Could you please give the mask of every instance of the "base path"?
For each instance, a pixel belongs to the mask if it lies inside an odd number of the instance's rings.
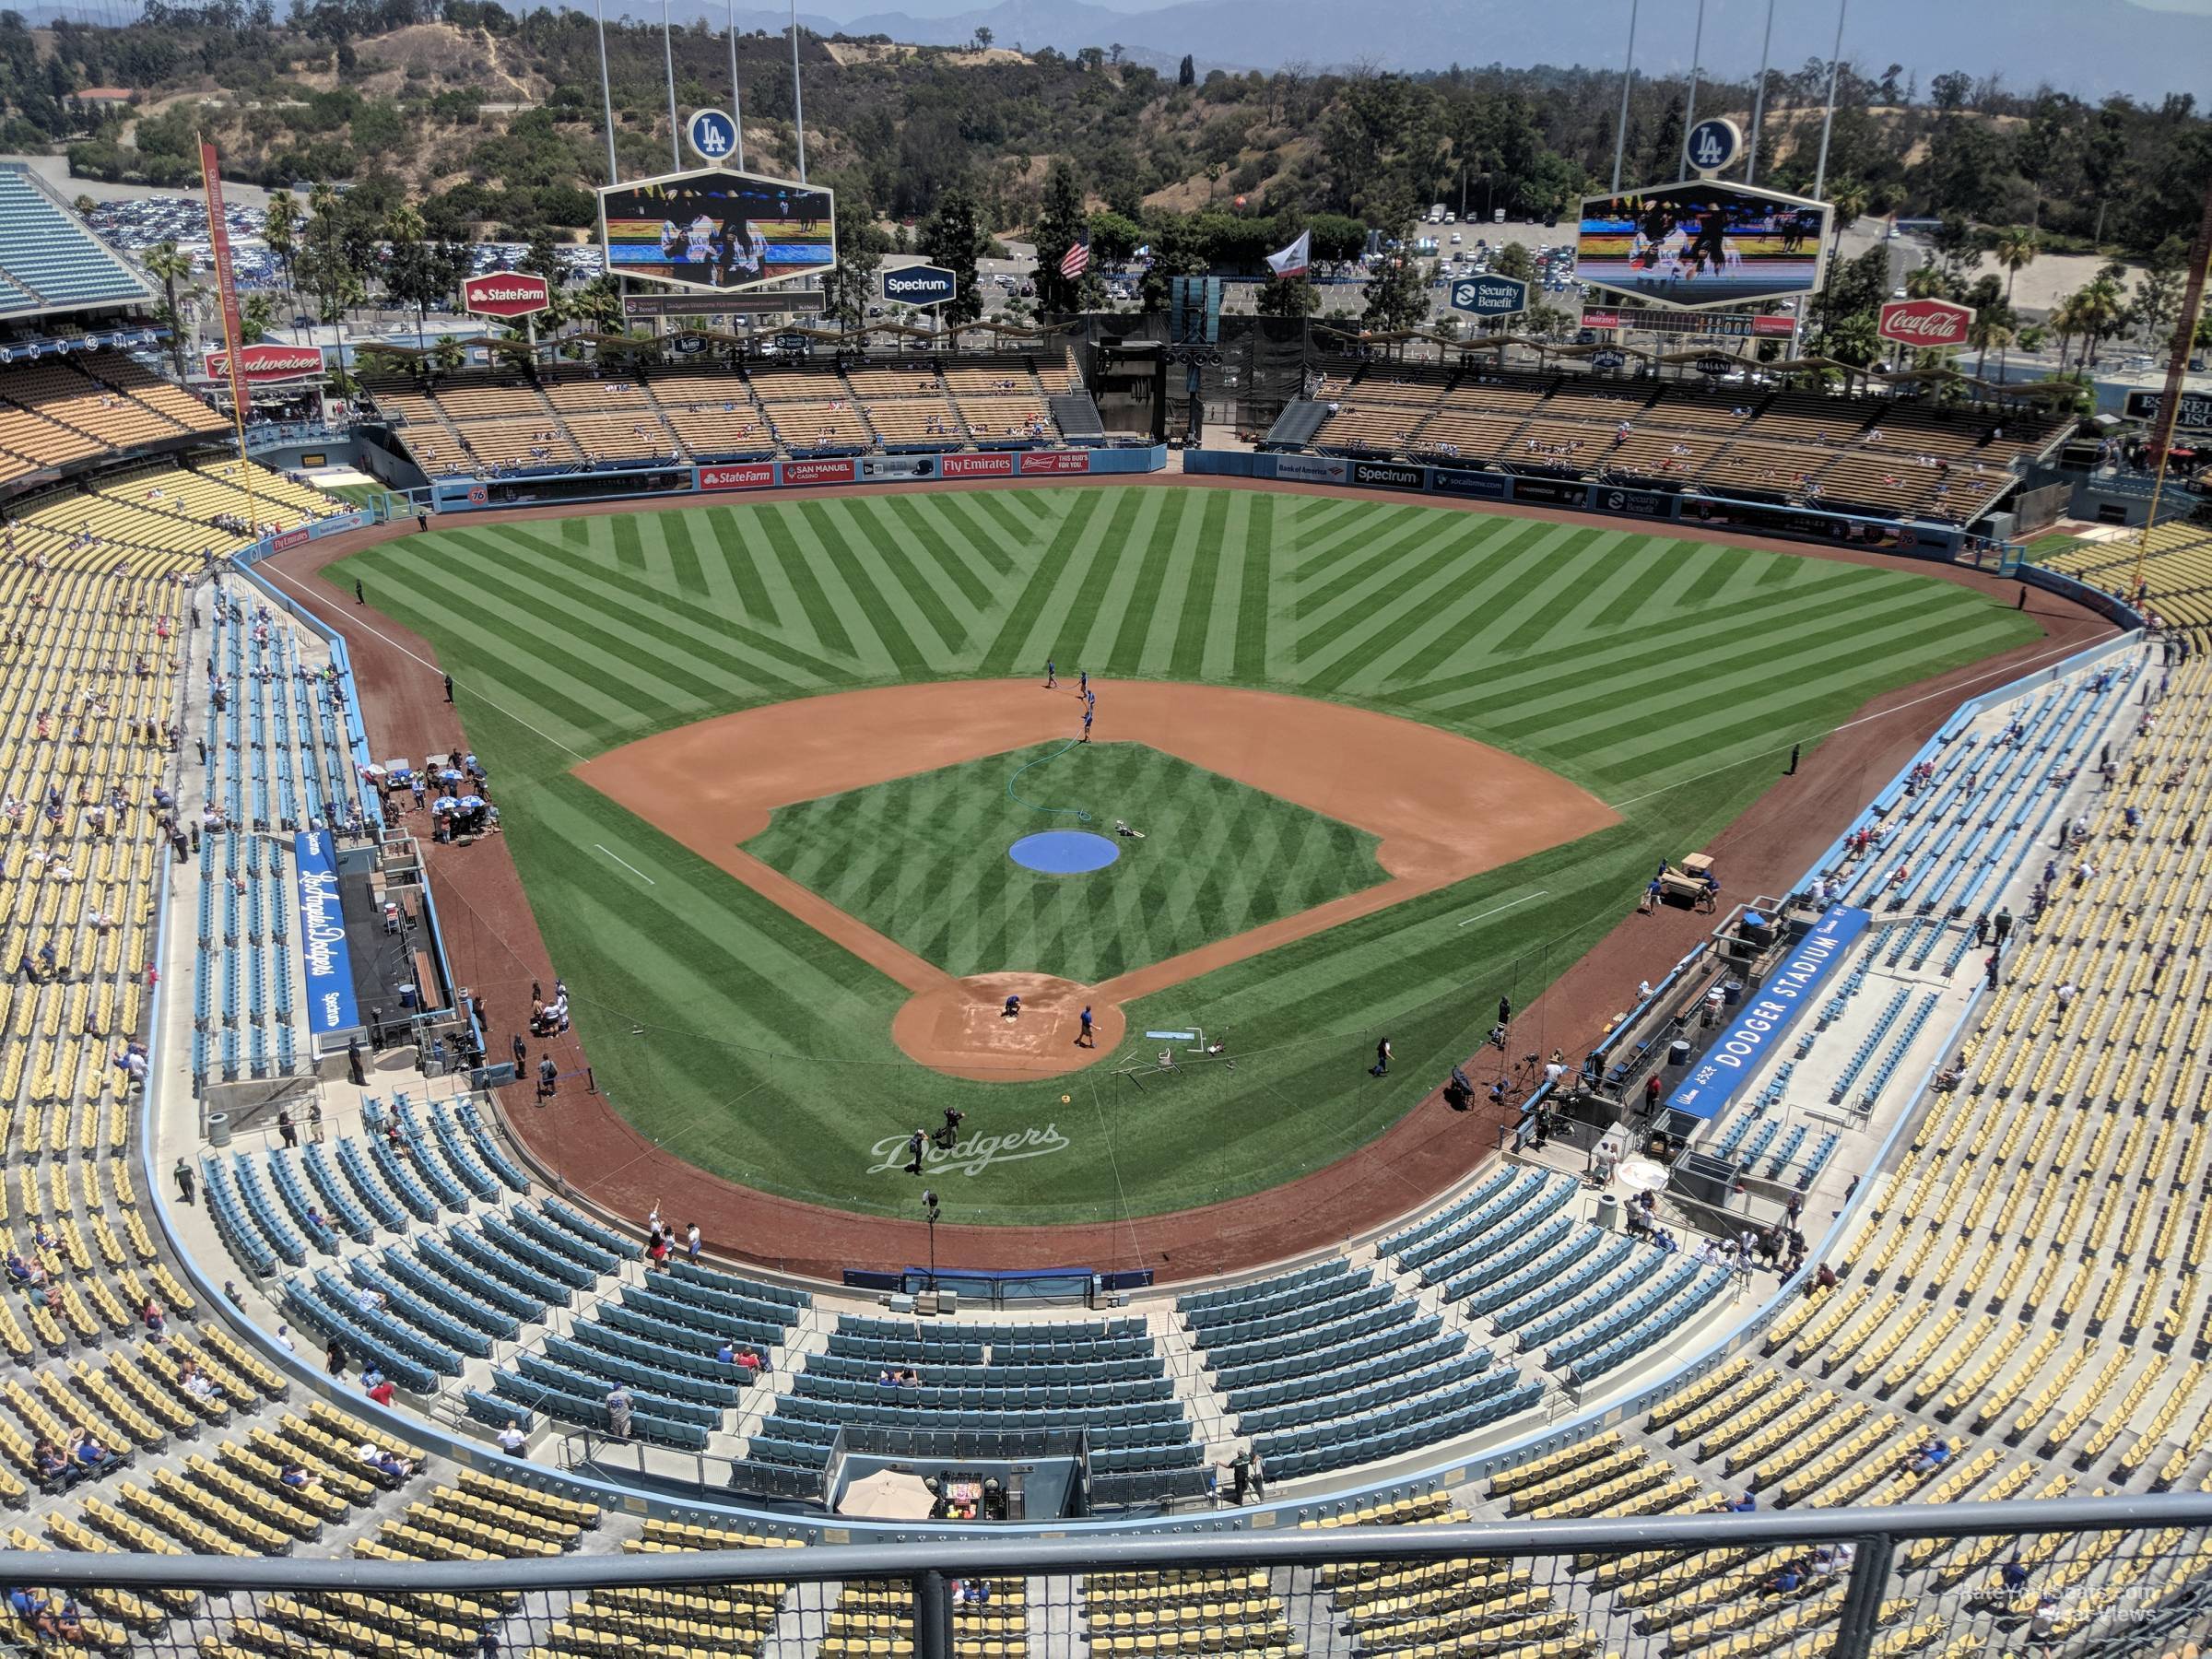
[[[1048,1228],[938,1227],[939,1264],[1006,1269],[1065,1266],[1154,1270],[1164,1283],[1249,1270],[1325,1247],[1418,1208],[1458,1183],[1496,1152],[1502,1120],[1481,1104],[1460,1115],[1434,1094],[1368,1146],[1296,1182],[1218,1205],[1114,1222]],[[859,1216],[759,1192],[709,1175],[652,1143],[578,1079],[541,1109],[525,1083],[500,1091],[500,1112],[532,1156],[604,1209],[636,1227],[652,1203],[700,1224],[712,1252],[777,1269],[836,1279],[845,1266],[899,1266],[928,1258],[923,1223]],[[1965,698],[2003,684],[2113,632],[2101,618],[2057,595],[2031,589],[2018,595],[2043,639],[1877,699],[1806,755],[1798,776],[1781,779],[1717,839],[1735,891],[1771,891],[1793,881]],[[429,644],[370,606],[350,605],[315,573],[350,551],[416,532],[404,522],[317,541],[277,556],[258,568],[285,594],[345,633],[371,741],[379,753],[414,753],[466,746]],[[512,858],[499,837],[467,847],[424,847],[455,973],[488,997],[496,1051],[526,1006],[532,979],[550,984],[554,972]],[[1639,979],[1659,979],[1712,925],[1712,917],[1672,908],[1624,920],[1516,1018],[1520,1030],[1550,1033],[1529,1047],[1587,1045],[1610,1016],[1631,1006]],[[1743,535],[1677,527],[1681,539],[1918,571],[2014,602],[2017,584],[1977,571]],[[576,513],[653,511],[654,503],[622,502],[469,514],[471,528],[549,521]],[[1579,515],[1439,500],[1424,504],[1583,524],[1600,522]],[[1162,477],[1140,481],[1152,488],[1270,488],[1248,483]],[[1274,485],[1277,489],[1366,500],[1404,500],[1332,487]],[[904,491],[902,485],[808,493],[808,497]],[[557,1051],[566,1065],[583,1063],[575,1033]]]
[[[575,775],[913,992],[924,1006],[898,1016],[892,1035],[911,1058],[955,1077],[1001,1081],[1072,1072],[1113,1051],[1103,1036],[1098,1049],[1033,1036],[1045,1023],[999,1019],[1006,989],[962,991],[950,976],[740,849],[738,844],[765,830],[775,808],[1074,735],[1082,702],[1071,687],[1050,690],[1034,679],[940,682],[823,695],[716,717],[620,747],[575,768]],[[1398,716],[1292,695],[1198,684],[1109,681],[1099,688],[1097,738],[1134,741],[1377,836],[1377,860],[1392,879],[1086,987],[1051,979],[1053,1001],[1071,997],[1070,1021],[1087,1001],[1120,1032],[1120,1005],[1612,825],[1618,816],[1594,796],[1549,771],[1495,747]]]

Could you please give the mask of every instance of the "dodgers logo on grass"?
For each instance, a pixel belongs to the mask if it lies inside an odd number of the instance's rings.
[[[1003,1135],[973,1135],[959,1142],[949,1150],[930,1144],[924,1152],[924,1169],[926,1173],[960,1172],[972,1178],[994,1164],[1043,1156],[1067,1149],[1073,1143],[1051,1124]],[[866,1173],[903,1172],[911,1162],[910,1139],[905,1135],[892,1135],[875,1143],[872,1152],[877,1160]]]

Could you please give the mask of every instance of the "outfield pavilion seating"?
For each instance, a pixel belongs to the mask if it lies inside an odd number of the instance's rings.
[[[2024,460],[2048,452],[2071,424],[2021,414],[1689,384],[1668,381],[1408,365],[1340,363],[1329,369],[1315,398],[1335,408],[1310,442],[1318,451],[1500,465],[1509,468],[1818,502],[1836,509],[1966,522],[1983,512],[2013,483]]]
[[[708,462],[757,458],[775,453],[777,440],[748,383],[736,371],[724,364],[693,367],[673,366],[653,369],[646,382],[647,394],[684,448],[696,461]]]
[[[548,403],[558,411],[564,426],[590,463],[596,465],[677,459],[682,453],[676,435],[661,418],[639,381],[571,373],[545,381],[543,387]]]
[[[841,377],[851,391],[855,406],[883,446],[890,450],[953,449],[960,446],[967,433],[947,394],[947,383],[926,361],[888,367],[852,367]]]
[[[779,443],[793,453],[812,454],[859,453],[874,447],[878,439],[859,410],[851,389],[835,373],[787,368],[751,368],[746,376]]]

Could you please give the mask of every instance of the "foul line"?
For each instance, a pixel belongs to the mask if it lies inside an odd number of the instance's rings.
[[[1547,889],[1539,889],[1514,900],[1511,900],[1460,922],[1457,925],[1462,927],[1501,912],[1538,897],[1546,896]]]
[[[591,758],[509,710],[470,685],[471,696],[582,762]],[[436,664],[425,658],[371,625],[361,623],[343,627],[335,622],[329,624],[343,635],[353,629],[374,637],[403,656],[442,677],[444,671]],[[297,590],[313,605],[337,604],[264,560],[251,569]]]
[[[655,881],[600,843],[594,843],[594,847],[649,885],[658,885]]]

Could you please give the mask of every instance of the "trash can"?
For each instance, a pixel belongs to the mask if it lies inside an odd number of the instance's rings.
[[[1616,1194],[1610,1192],[1602,1192],[1596,1197],[1594,1210],[1594,1222],[1600,1229],[1607,1230],[1619,1230],[1619,1205]]]
[[[206,1125],[208,1145],[215,1147],[228,1147],[231,1141],[229,1113],[218,1112],[209,1113]]]
[[[1723,987],[1723,1004],[1724,1007],[1732,1007],[1737,1006],[1741,1000],[1746,987],[1742,979],[1731,978],[1725,982]]]
[[[1682,1066],[1687,1065],[1690,1057],[1690,1043],[1686,1040],[1677,1039],[1670,1044],[1668,1052],[1668,1065],[1675,1066]]]

